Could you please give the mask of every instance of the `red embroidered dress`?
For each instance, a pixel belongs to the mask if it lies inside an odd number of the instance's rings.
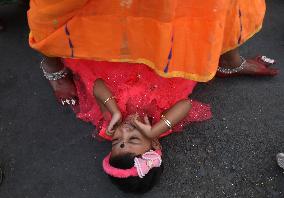
[[[181,78],[164,78],[158,75],[150,68],[143,64],[119,63],[74,59],[65,59],[65,65],[73,71],[79,99],[79,106],[77,110],[77,117],[85,121],[93,123],[100,132],[101,136],[107,139],[111,138],[105,134],[105,129],[109,123],[110,117],[104,117],[93,95],[93,89],[94,81],[99,78],[103,79],[115,97],[119,108],[123,116],[134,114],[137,112],[141,115],[147,115],[153,118],[153,123],[159,121],[162,113],[173,105],[179,100],[188,98],[196,84],[196,82]],[[192,101],[192,109],[186,118],[179,124],[173,128],[173,132],[179,130],[184,123],[209,119],[211,115],[210,107],[196,101]],[[164,136],[172,132],[169,131],[161,136]]]

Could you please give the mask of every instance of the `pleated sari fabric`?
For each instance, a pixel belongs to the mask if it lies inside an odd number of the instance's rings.
[[[180,77],[200,82],[208,81],[214,77],[218,66],[218,61],[221,54],[239,46],[261,29],[265,11],[265,0],[259,0],[132,0],[31,0],[28,15],[30,30],[29,42],[31,47],[48,56],[59,57],[134,63],[144,63],[161,76],[166,77]]]

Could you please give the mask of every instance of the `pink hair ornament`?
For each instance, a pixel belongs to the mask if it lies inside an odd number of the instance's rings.
[[[113,167],[109,164],[110,157],[111,153],[110,153],[104,158],[103,163],[103,168],[106,173],[111,176],[118,178],[123,178],[134,177],[138,176],[142,179],[151,169],[156,167],[160,167],[162,162],[161,155],[162,155],[161,150],[155,150],[157,151],[150,150],[142,155],[141,157],[135,157],[134,160],[134,165],[132,168],[128,169],[121,169]]]

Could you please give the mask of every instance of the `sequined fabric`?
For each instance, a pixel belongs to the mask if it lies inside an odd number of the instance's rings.
[[[153,123],[159,121],[162,113],[173,105],[179,100],[188,98],[196,84],[196,82],[180,78],[164,78],[159,76],[151,69],[145,65],[141,64],[121,63],[102,62],[86,60],[72,59],[65,59],[65,65],[73,71],[79,99],[79,106],[76,112],[78,118],[93,124],[100,130],[100,135],[108,139],[108,136],[105,136],[104,131],[110,119],[110,115],[103,115],[100,110],[93,95],[93,89],[94,81],[99,78],[104,80],[106,84],[112,92],[115,97],[122,114],[125,117],[132,114],[138,113],[142,116],[147,115],[152,118]],[[196,101],[192,101],[192,109],[186,119],[172,130],[177,132],[182,126],[186,121],[186,123],[205,120],[211,117],[210,107],[208,105],[202,104]],[[165,135],[173,131],[168,131]]]

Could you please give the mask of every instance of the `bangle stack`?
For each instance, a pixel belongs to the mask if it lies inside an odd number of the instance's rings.
[[[172,124],[163,114],[161,117],[161,121],[162,119],[168,127],[170,129],[172,129]]]
[[[105,105],[111,100],[116,98],[113,96],[111,96],[107,98],[103,103]]]

